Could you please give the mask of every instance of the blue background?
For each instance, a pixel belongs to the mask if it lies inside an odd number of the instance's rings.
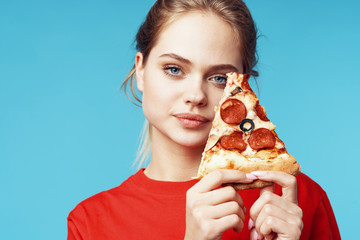
[[[132,66],[135,52],[133,42],[137,30],[154,1],[71,1],[67,0],[57,1],[7,1],[1,0],[0,5],[0,231],[2,239],[66,239],[66,217],[78,202],[100,191],[117,186],[137,169],[131,166],[136,153],[140,131],[144,118],[141,109],[131,104],[119,90],[122,81]],[[302,171],[314,179],[326,190],[333,207],[343,239],[351,239],[354,235],[353,230],[357,228],[359,211],[358,175],[359,171],[359,92],[360,18],[358,12],[360,8],[358,1],[264,0],[248,1],[247,2],[262,36],[258,41],[260,61],[258,67],[260,74],[258,81],[260,91],[259,97],[270,118],[277,126],[277,132],[286,144],[288,151],[296,157],[302,166]]]

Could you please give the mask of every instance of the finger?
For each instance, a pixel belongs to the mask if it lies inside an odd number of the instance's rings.
[[[255,228],[253,228],[252,230],[251,228],[250,235],[250,240],[262,240],[264,239],[262,235],[263,234],[258,234]]]
[[[275,185],[273,184],[269,186],[266,186],[260,189],[260,195],[261,195],[266,192],[268,192],[266,191],[274,193],[275,189]]]
[[[301,225],[301,219],[298,215],[291,214],[285,210],[277,206],[269,204],[266,204],[261,211],[256,220],[255,227],[258,232],[260,232],[260,228],[264,223],[269,216],[280,219],[293,225],[298,226],[296,225]]]
[[[291,224],[281,219],[270,216],[266,218],[266,219],[260,227],[259,231],[262,235],[266,236],[271,235],[275,233],[282,239],[280,236],[284,236],[282,237],[288,239],[299,239],[299,238],[301,234],[301,228],[298,226],[295,227]]]
[[[209,202],[207,203],[210,205],[215,205],[226,202],[231,201],[236,201],[242,208],[244,207],[244,203],[240,195],[234,188],[230,186],[226,186],[226,187],[219,188],[204,194],[204,198],[208,199]]]
[[[262,194],[255,202],[252,206],[250,210],[250,216],[253,220],[255,223],[258,217],[258,216],[266,204],[267,205],[273,205],[282,209],[290,213],[291,214],[298,215],[302,215],[302,212],[298,205],[289,201],[288,201],[277,195],[276,194],[269,191],[264,191]]]
[[[215,220],[216,222],[216,226],[218,227],[218,231],[220,232],[224,232],[229,229],[233,229],[238,232],[241,232],[243,228],[244,224],[244,223],[240,218],[238,215],[234,214],[230,215],[228,215],[222,218]]]
[[[275,190],[275,185],[273,184],[269,186],[267,186],[260,188],[260,196],[266,192],[271,192],[272,194]],[[257,211],[252,210],[254,217],[253,215],[254,221],[256,221],[261,210],[262,209],[260,201],[259,200],[257,204],[256,204],[254,209],[257,209]]]
[[[227,202],[214,206],[210,209],[211,213],[208,214],[210,215],[209,217],[214,219],[218,219],[229,215],[235,214],[239,216],[242,221],[245,221],[245,215],[243,210],[241,206],[239,206],[237,202],[231,201],[232,202]]]
[[[257,233],[255,228],[251,228],[253,229],[250,229],[250,240],[257,240],[258,238],[258,233]]]
[[[220,170],[216,170],[204,176],[198,183],[193,186],[193,190],[196,191],[204,193],[204,192],[208,192],[219,187],[220,186],[225,183],[248,183],[252,182],[254,178],[252,179],[248,178],[249,174],[236,170],[228,170],[222,169]]]
[[[251,173],[251,174],[256,176],[261,180],[273,182],[282,186],[282,196],[286,199],[292,202],[297,203],[297,182],[295,177],[287,173],[280,171],[256,171]]]

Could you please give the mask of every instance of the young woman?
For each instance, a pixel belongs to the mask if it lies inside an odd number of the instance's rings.
[[[128,179],[118,187],[98,194],[80,203],[68,216],[68,239],[268,239],[340,239],[338,228],[329,202],[325,193],[320,186],[301,173],[296,177],[280,172],[255,172],[249,175],[239,171],[224,170],[212,172],[199,181],[192,179],[196,174],[214,115],[214,107],[219,101],[226,83],[226,73],[230,72],[247,73],[257,77],[257,72],[253,69],[256,64],[256,30],[251,15],[243,2],[238,0],[159,0],[154,4],[137,35],[137,47],[139,51],[135,57],[135,64],[124,84],[136,85],[142,93],[142,107],[149,126],[152,153],[150,162],[146,169],[142,169]],[[232,187],[221,187],[223,183],[250,182],[259,179],[274,182],[274,186],[261,189],[249,190],[236,192]]]

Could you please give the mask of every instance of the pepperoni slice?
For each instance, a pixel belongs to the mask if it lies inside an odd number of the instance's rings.
[[[275,137],[271,131],[265,128],[261,128],[254,130],[251,134],[249,140],[249,144],[251,148],[255,150],[266,149],[274,148],[276,143],[276,141]]]
[[[240,100],[236,99],[227,99],[221,106],[220,111],[220,115],[222,119],[225,123],[232,124],[240,124],[242,120],[246,117],[247,113],[247,110],[245,106]]]
[[[250,78],[250,74],[244,74],[243,80],[241,84],[241,88],[245,90],[248,90],[253,91],[250,86],[248,82],[249,78]]]
[[[243,133],[238,131],[232,133],[229,135],[222,136],[219,142],[222,147],[227,150],[233,150],[233,149],[237,150],[241,152],[246,150],[247,146],[247,145],[243,139]]]
[[[257,101],[255,107],[255,111],[258,117],[263,121],[271,121],[267,118],[266,113],[264,109],[259,103],[259,101]]]

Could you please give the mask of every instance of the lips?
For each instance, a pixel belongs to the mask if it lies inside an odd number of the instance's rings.
[[[186,128],[196,128],[201,126],[209,122],[210,122],[210,120],[202,115],[190,113],[180,113],[174,115],[182,125]]]

